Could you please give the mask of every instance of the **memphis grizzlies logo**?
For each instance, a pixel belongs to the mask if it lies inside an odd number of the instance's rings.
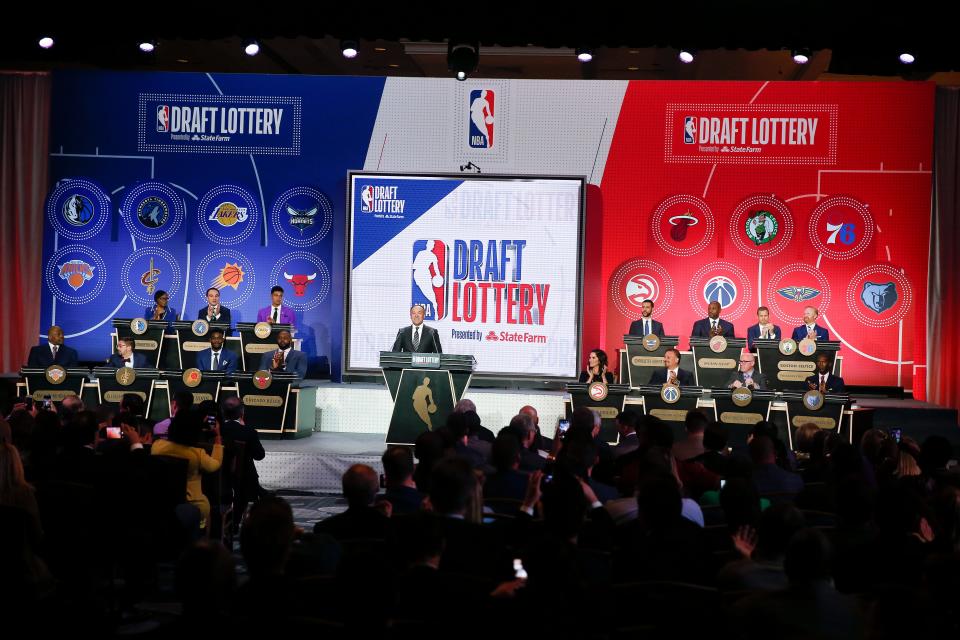
[[[708,303],[715,302],[719,302],[722,308],[726,308],[732,306],[737,299],[738,291],[736,286],[732,280],[723,276],[716,276],[708,280],[704,287],[703,292],[704,300]]]
[[[803,286],[791,286],[777,289],[777,293],[788,300],[796,302],[802,302],[810,300],[820,295],[821,291],[815,288]]]
[[[65,220],[70,224],[76,226],[85,226],[92,220],[94,213],[94,208],[90,199],[83,195],[79,194],[74,194],[66,200],[63,206],[63,215]]]
[[[469,101],[470,116],[469,121],[469,147],[479,149],[492,149],[494,144],[495,110],[495,92],[487,89],[471,91]]]
[[[876,313],[880,314],[894,306],[898,299],[897,285],[893,282],[878,284],[869,281],[864,283],[860,297],[863,304]]]

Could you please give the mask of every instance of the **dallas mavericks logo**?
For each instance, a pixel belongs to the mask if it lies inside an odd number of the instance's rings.
[[[90,199],[83,195],[79,194],[74,194],[66,200],[63,206],[63,215],[67,222],[75,226],[84,226],[92,220],[94,213],[94,208]]]
[[[470,115],[469,124],[469,146],[478,149],[492,149],[494,142],[495,112],[495,91],[484,89],[471,91],[469,102]]]
[[[810,287],[801,286],[797,287],[786,287],[778,289],[777,293],[781,296],[789,300],[797,302],[801,302],[813,299],[821,294],[820,290]]]
[[[143,200],[139,205],[136,212],[138,219],[144,226],[155,229],[164,225],[169,217],[170,209],[168,204],[159,197],[152,196]]]
[[[692,116],[686,116],[684,119],[684,128],[683,132],[685,144],[696,144],[696,118]]]
[[[288,205],[285,210],[290,217],[290,225],[299,230],[302,237],[304,230],[313,226],[315,217],[318,211],[318,207],[314,207],[308,210],[298,210]]]
[[[445,317],[447,313],[446,298],[447,250],[446,244],[439,240],[419,240],[414,242],[412,261],[412,300],[411,305],[423,305],[426,311],[425,320],[435,320]]]
[[[776,237],[779,229],[779,225],[773,214],[768,211],[762,210],[757,212],[755,216],[748,217],[746,221],[746,234],[751,241],[757,246],[770,242]]]
[[[894,282],[890,282],[883,284],[876,284],[872,282],[865,282],[860,297],[863,304],[876,313],[880,314],[894,306],[898,299],[898,294],[896,286]]]
[[[703,292],[704,300],[708,303],[715,302],[719,302],[722,308],[726,308],[732,306],[737,299],[738,291],[736,286],[733,281],[726,277],[722,276],[716,276],[708,280],[704,287]]]
[[[361,206],[361,212],[366,212],[368,213],[373,211],[373,187],[370,185],[363,185],[360,190]]]

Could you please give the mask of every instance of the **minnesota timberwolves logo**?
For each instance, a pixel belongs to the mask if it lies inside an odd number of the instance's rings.
[[[865,306],[877,314],[881,314],[895,305],[898,299],[898,294],[896,285],[893,281],[882,284],[877,284],[869,281],[864,283],[862,292],[860,293],[861,300]]]
[[[751,241],[757,246],[770,242],[777,236],[779,225],[773,214],[770,211],[760,210],[755,215],[746,219],[746,234]]]
[[[94,213],[94,208],[90,199],[83,195],[79,194],[74,194],[66,199],[63,206],[63,215],[65,220],[70,224],[78,227],[87,225],[92,220]]]
[[[169,205],[163,200],[156,196],[152,196],[143,200],[139,205],[136,212],[139,221],[146,227],[153,229],[159,228],[165,224],[169,218],[170,210]]]
[[[716,276],[708,281],[704,286],[703,293],[704,300],[708,303],[715,302],[719,302],[722,308],[726,308],[732,306],[737,299],[738,292],[737,287],[731,279],[723,276]]]

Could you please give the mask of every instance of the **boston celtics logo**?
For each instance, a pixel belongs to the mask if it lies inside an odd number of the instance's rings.
[[[756,214],[747,218],[745,224],[745,229],[747,237],[757,246],[770,242],[776,237],[779,229],[778,221],[770,211],[762,210],[758,210]]]

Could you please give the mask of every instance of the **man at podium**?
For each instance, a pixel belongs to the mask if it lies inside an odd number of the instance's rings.
[[[770,322],[769,311],[767,307],[762,306],[757,309],[758,323],[749,327],[747,331],[747,348],[754,351],[754,341],[758,339],[770,339],[783,340],[783,335],[780,327]]]
[[[695,322],[692,329],[691,337],[711,338],[716,335],[721,335],[728,338],[736,338],[734,325],[728,321],[720,318],[721,306],[720,302],[716,301],[712,301],[708,306],[708,317]]]
[[[292,349],[292,335],[288,330],[282,330],[277,335],[278,350],[262,354],[259,369],[277,372],[286,372],[295,373],[298,380],[303,380],[307,370],[307,358],[305,353]]]
[[[238,360],[236,355],[227,349],[223,349],[224,339],[224,334],[222,330],[217,328],[212,328],[209,333],[209,339],[210,347],[197,353],[196,360],[197,368],[201,371],[222,371],[228,374],[234,373],[238,367]]]
[[[679,350],[672,348],[666,351],[664,355],[664,369],[660,369],[653,372],[650,377],[649,384],[654,385],[661,385],[668,382],[682,386],[693,386],[695,383],[693,374],[688,371],[679,368],[680,356]]]
[[[27,366],[45,368],[55,364],[67,368],[76,367],[78,363],[78,355],[76,350],[64,345],[64,332],[59,326],[54,325],[48,330],[47,345],[38,345],[31,348],[28,358]]]
[[[410,310],[411,325],[403,327],[398,331],[395,341],[392,347],[392,351],[399,352],[442,353],[442,350],[437,330],[423,324],[425,309],[422,305],[413,305]]]
[[[768,388],[765,376],[754,368],[755,364],[755,354],[748,352],[741,352],[739,360],[739,367],[738,371],[732,372],[726,386],[730,388],[748,387],[754,390],[767,390]]]
[[[117,343],[117,350],[119,355],[115,354],[111,355],[108,361],[108,366],[119,368],[127,367],[130,368],[142,368],[148,366],[146,357],[143,353],[134,353],[135,340],[131,337],[119,337]]]
[[[806,379],[809,389],[814,390],[818,390],[823,393],[845,393],[845,385],[844,381],[841,377],[835,376],[830,372],[832,368],[831,358],[826,353],[820,353],[816,359],[817,371]]]
[[[792,339],[798,342],[806,338],[808,338],[819,341],[825,341],[829,340],[829,333],[827,329],[816,323],[819,314],[818,310],[811,306],[804,308],[804,325],[795,328],[792,335]]]
[[[230,309],[221,306],[220,301],[220,293],[219,289],[215,287],[210,287],[206,293],[207,305],[199,309],[197,319],[205,319],[209,322],[216,322],[231,325],[231,318]]]
[[[274,286],[271,290],[271,305],[263,308],[258,311],[257,322],[268,322],[272,324],[286,324],[295,325],[295,315],[292,309],[288,306],[283,306],[284,289],[280,286]]]
[[[632,322],[629,331],[629,335],[642,336],[653,334],[659,337],[664,337],[664,331],[662,323],[653,319],[652,315],[654,308],[654,302],[648,299],[643,301],[641,305],[642,311],[642,317]]]

